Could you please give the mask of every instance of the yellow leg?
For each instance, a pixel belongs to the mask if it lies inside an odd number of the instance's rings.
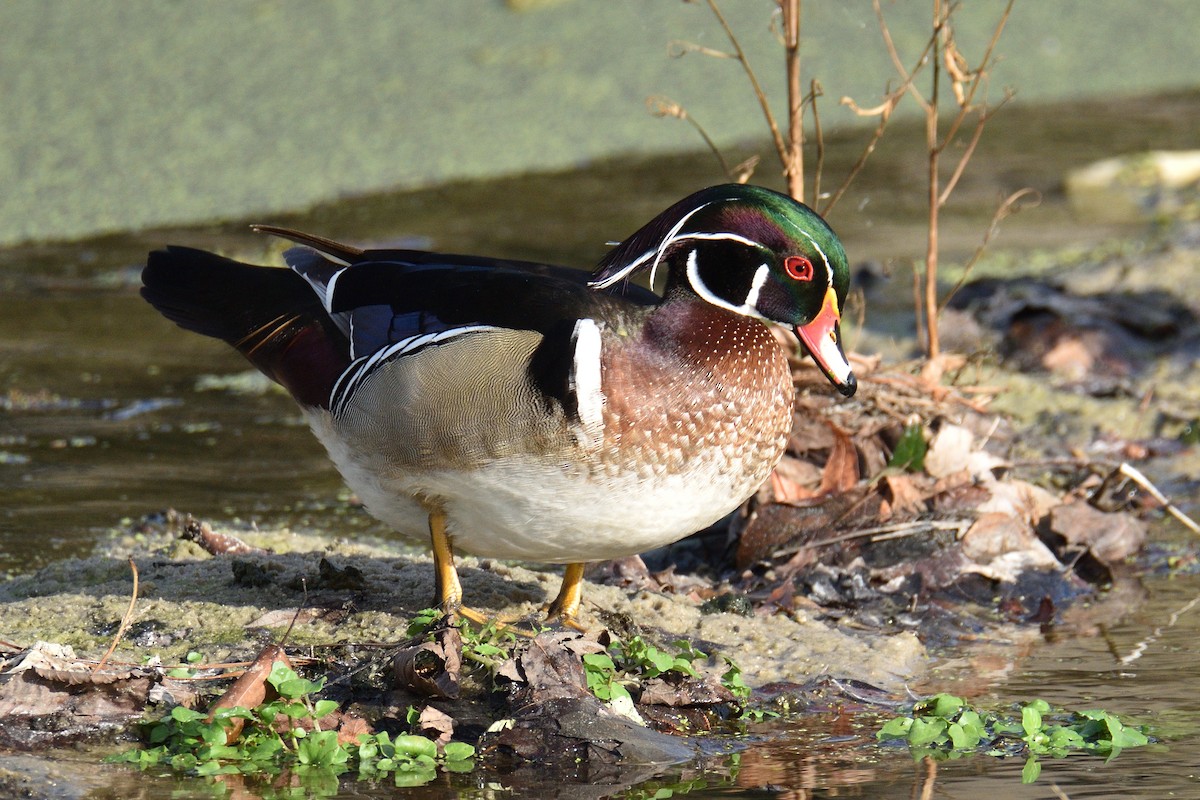
[[[547,608],[547,620],[558,619],[565,625],[582,630],[581,626],[576,622],[575,618],[581,604],[582,591],[581,586],[584,568],[584,563],[573,563],[566,566],[559,593]]]
[[[439,509],[432,509],[429,513],[429,525],[435,572],[435,604],[447,615],[457,614],[480,625],[487,623],[487,618],[478,612],[462,605],[462,590],[455,566],[452,546],[445,527],[445,513]]]

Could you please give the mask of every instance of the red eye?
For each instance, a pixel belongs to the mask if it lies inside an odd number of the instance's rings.
[[[802,256],[787,256],[784,261],[784,268],[788,275],[796,281],[812,281],[814,273],[813,266],[810,260]]]

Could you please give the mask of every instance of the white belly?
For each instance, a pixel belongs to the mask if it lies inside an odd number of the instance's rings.
[[[744,473],[701,456],[691,459],[682,473],[650,478],[630,474],[596,479],[564,465],[503,458],[469,471],[426,471],[415,474],[399,472],[365,454],[350,452],[334,434],[328,413],[309,412],[310,423],[345,480],[371,514],[410,538],[428,540],[428,503],[443,508],[456,550],[480,556],[554,563],[571,563],[610,559],[639,553],[677,540],[707,526],[729,513],[758,488],[757,480],[733,487],[730,482]]]

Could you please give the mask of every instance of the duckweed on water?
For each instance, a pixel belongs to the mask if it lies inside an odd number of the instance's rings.
[[[1053,709],[1046,701],[1038,699],[1005,711],[992,712],[971,707],[962,698],[942,693],[917,702],[909,715],[891,719],[876,733],[879,740],[901,740],[906,742],[915,759],[930,757],[936,760],[952,759],[974,751],[998,757],[1026,755],[1026,762],[1022,774],[1023,783],[1033,783],[1041,773],[1039,758],[1061,758],[1076,752],[1091,752],[1111,760],[1125,748],[1144,746],[1150,741],[1145,728],[1128,726],[1116,716],[1104,710],[1069,711]]]
[[[336,730],[321,730],[321,721],[338,710],[338,703],[313,697],[323,688],[324,678],[309,682],[282,663],[275,664],[268,679],[280,697],[251,709],[241,707],[219,708],[211,716],[177,705],[168,716],[147,728],[148,748],[132,750],[110,757],[108,761],[129,763],[144,769],[162,767],[199,776],[242,774],[271,776],[290,771],[303,782],[326,783],[356,767],[359,779],[378,780],[390,777],[398,787],[420,785],[433,781],[438,771],[465,772],[474,769],[474,746],[461,742],[449,742],[440,750],[433,740],[417,735],[359,734],[353,743],[346,742]],[[231,733],[237,719],[244,723],[240,734],[234,740]]]

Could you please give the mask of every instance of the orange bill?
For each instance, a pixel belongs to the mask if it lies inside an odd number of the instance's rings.
[[[843,396],[852,396],[856,391],[857,383],[840,341],[840,312],[836,294],[831,287],[826,294],[821,310],[813,320],[806,324],[795,328],[795,332],[805,348],[830,381]]]

